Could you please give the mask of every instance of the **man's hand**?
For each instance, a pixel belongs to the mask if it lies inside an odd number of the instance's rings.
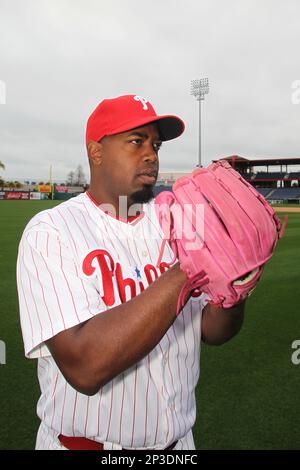
[[[202,339],[204,343],[211,345],[220,345],[228,341],[238,333],[242,326],[244,318],[244,313],[245,301],[243,301],[231,308],[226,309],[215,306],[211,304],[207,304],[203,310],[202,319]]]

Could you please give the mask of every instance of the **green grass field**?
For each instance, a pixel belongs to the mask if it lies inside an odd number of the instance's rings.
[[[300,214],[290,214],[285,236],[279,243],[277,251],[265,270],[264,275],[255,292],[248,301],[244,326],[239,335],[230,342],[220,347],[202,346],[201,377],[197,390],[198,413],[194,432],[197,449],[300,449],[300,366],[291,364],[292,341],[300,338]],[[0,218],[1,222],[0,241],[0,289],[1,293],[0,314],[0,339],[6,343],[7,364],[0,366],[0,449],[34,449],[35,437],[39,422],[36,416],[36,403],[39,396],[39,389],[36,376],[36,362],[25,359],[19,324],[15,274],[15,268],[19,239],[26,223],[35,213],[59,203],[48,201],[0,201]]]

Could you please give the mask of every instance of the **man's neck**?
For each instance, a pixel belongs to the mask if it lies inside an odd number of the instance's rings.
[[[134,204],[129,197],[120,195],[114,198],[112,196],[108,197],[94,190],[91,186],[87,192],[92,201],[106,213],[118,219],[125,220],[129,220],[138,216],[142,212],[143,208],[143,204],[139,203]]]

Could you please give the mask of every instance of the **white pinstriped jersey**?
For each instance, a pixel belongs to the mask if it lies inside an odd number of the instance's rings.
[[[70,436],[83,436],[101,442],[119,444],[124,447],[162,449],[186,435],[194,424],[196,412],[194,390],[199,377],[200,342],[201,334],[201,314],[205,301],[203,296],[191,298],[157,346],[141,361],[112,380],[93,396],[87,396],[78,392],[68,384],[56,365],[45,343],[51,337],[137,295],[160,275],[165,270],[164,261],[170,261],[173,256],[170,247],[166,248],[160,269],[156,267],[162,235],[156,215],[153,202],[144,205],[142,214],[131,223],[116,219],[104,212],[84,193],[52,209],[36,214],[25,229],[19,246],[17,276],[21,325],[27,358],[38,358],[38,375],[41,393],[37,408],[38,415],[44,424],[55,433]]]

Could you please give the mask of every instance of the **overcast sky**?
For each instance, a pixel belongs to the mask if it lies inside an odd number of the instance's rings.
[[[0,0],[0,92],[0,159],[6,167],[0,174],[7,179],[49,180],[49,165],[53,165],[54,180],[61,181],[79,164],[83,166],[88,179],[89,175],[84,138],[86,121],[90,113],[103,98],[133,93],[149,98],[158,113],[179,115],[186,122],[186,131],[182,137],[164,144],[160,154],[160,170],[190,170],[197,164],[198,140],[197,102],[189,93],[191,78],[210,77],[210,92],[204,101],[202,114],[203,164],[209,164],[212,159],[234,154],[251,158],[300,156],[300,104],[292,104],[293,83],[300,78],[300,0],[290,0],[174,0]],[[6,88],[6,99],[4,105],[3,82]]]

